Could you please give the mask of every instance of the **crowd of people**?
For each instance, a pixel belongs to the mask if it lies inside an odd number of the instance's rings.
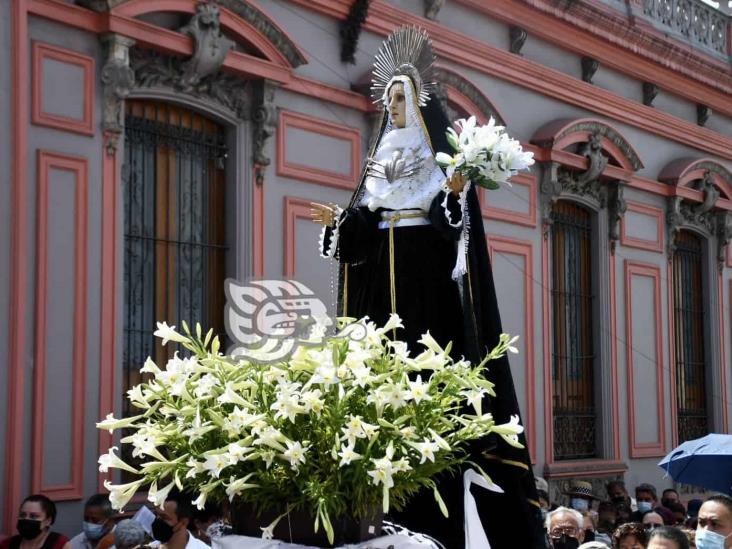
[[[187,494],[170,491],[162,507],[154,509],[154,515],[150,512],[150,521],[138,518],[122,518],[113,510],[107,494],[95,494],[85,502],[81,531],[71,538],[52,529],[57,513],[55,502],[44,495],[31,495],[21,503],[18,514],[17,534],[0,541],[0,549],[150,549],[158,547],[165,549],[209,549],[211,536],[226,533],[221,514],[216,506],[208,505],[202,510],[195,508]]]
[[[567,506],[552,505],[545,480],[537,478],[537,488],[544,517],[548,548],[557,549],[732,549],[732,498],[725,495],[714,495],[705,500],[691,499],[684,505],[677,491],[671,488],[662,491],[660,502],[654,485],[644,483],[635,487],[635,497],[630,496],[623,481],[611,481],[606,486],[606,500],[593,495],[592,483],[575,480],[564,494],[569,500]]]
[[[664,489],[659,502],[655,487],[649,484],[641,484],[636,487],[634,497],[629,496],[623,481],[612,481],[606,485],[607,499],[602,499],[593,494],[592,483],[575,480],[564,494],[568,499],[568,506],[552,505],[545,479],[537,479],[537,488],[545,524],[548,549],[732,549],[732,496],[714,495],[705,500],[691,499],[684,505],[675,489]],[[149,521],[136,518],[120,520],[113,510],[106,494],[95,494],[86,501],[80,532],[71,538],[52,530],[57,514],[55,503],[44,495],[31,495],[24,500],[19,509],[16,535],[0,541],[0,549],[150,549],[158,547],[165,549],[208,549],[212,537],[231,533],[220,509],[210,504],[203,510],[195,509],[188,495],[171,490],[162,506],[149,513]]]

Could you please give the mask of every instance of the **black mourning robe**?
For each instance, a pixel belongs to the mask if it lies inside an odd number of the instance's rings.
[[[443,347],[452,340],[454,358],[462,356],[477,364],[498,343],[502,328],[480,207],[475,189],[471,187],[466,195],[469,221],[468,272],[458,283],[451,278],[462,229],[448,224],[443,203],[445,192],[441,190],[433,199],[429,213],[430,225],[394,227],[394,258],[396,285],[396,309],[406,328],[397,332],[397,337],[408,343],[410,350],[422,350],[417,340],[428,330]],[[545,542],[532,469],[524,434],[519,437],[524,449],[513,448],[495,434],[474,443],[469,449],[470,459],[478,463],[504,493],[498,494],[473,485],[472,490],[484,528],[492,549],[545,549]],[[366,316],[383,326],[391,312],[388,229],[378,229],[382,209],[374,212],[357,204],[364,178],[349,207],[343,212],[338,230],[337,258],[340,262],[339,297],[339,315],[359,318]],[[462,476],[446,476],[438,479],[438,487],[450,513],[449,518],[443,517],[430,489],[417,494],[402,512],[395,513],[389,518],[413,531],[427,534],[438,540],[448,549],[464,548],[463,487]],[[488,362],[488,377],[495,385],[496,397],[486,397],[483,407],[494,415],[496,423],[505,423],[520,413],[508,358]],[[449,124],[434,98],[422,112],[434,150],[451,151],[443,134]],[[446,204],[453,222],[462,216],[456,195],[448,193]],[[325,250],[331,245],[332,231],[327,229],[324,238]]]

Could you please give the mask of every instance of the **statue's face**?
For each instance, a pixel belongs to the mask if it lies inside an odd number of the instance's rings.
[[[389,97],[388,108],[390,119],[393,125],[398,128],[404,128],[406,124],[406,99],[404,89],[404,84],[401,82],[396,82],[390,87],[388,97]]]

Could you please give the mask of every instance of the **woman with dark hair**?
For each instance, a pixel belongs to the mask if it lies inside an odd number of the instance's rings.
[[[667,525],[656,528],[650,533],[649,538],[648,549],[690,549],[690,545],[689,540],[684,532],[680,529],[676,527]]]
[[[632,523],[626,523],[618,527],[613,534],[613,549],[646,549],[648,541],[648,535],[643,525],[640,523],[630,522]]]
[[[313,204],[312,220],[323,225],[321,256],[339,260],[338,315],[359,318],[367,316],[378,325],[384,325],[392,314],[397,314],[404,324],[395,335],[414,353],[420,349],[419,339],[427,331],[443,347],[452,342],[451,355],[478,363],[498,344],[502,329],[476,188],[457,173],[448,179],[434,157],[439,152],[452,153],[445,134],[450,124],[434,93],[434,83],[430,81],[431,47],[427,34],[414,28],[401,28],[388,38],[377,55],[372,88],[384,107],[382,122],[359,184],[345,210],[333,205]],[[538,500],[525,438],[519,437],[524,448],[511,447],[491,435],[469,447],[469,458],[478,463],[503,492],[475,489],[466,494],[474,497],[478,521],[486,534],[479,543],[481,549],[516,547],[528,549],[544,547]],[[430,490],[416,495],[393,519],[409,529],[431,535],[450,549],[465,546],[467,536],[463,529],[465,493],[461,476],[438,478],[440,493],[450,513],[449,520],[441,514]],[[506,423],[520,413],[507,357],[488,363],[489,379],[495,385],[496,396],[484,398],[483,409],[490,409],[497,423]]]
[[[20,507],[18,520],[16,526],[18,534],[0,542],[0,549],[72,549],[68,537],[50,530],[51,526],[55,521],[56,515],[56,507],[53,501],[44,495],[37,494],[29,496],[23,501]]]

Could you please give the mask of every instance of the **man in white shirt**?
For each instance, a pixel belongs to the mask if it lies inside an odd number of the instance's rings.
[[[166,498],[163,507],[155,509],[156,517],[152,524],[152,534],[156,541],[150,545],[157,547],[161,547],[165,549],[210,549],[208,545],[196,538],[188,529],[189,524],[192,524],[194,510],[190,497],[186,494],[175,491],[171,491]]]

